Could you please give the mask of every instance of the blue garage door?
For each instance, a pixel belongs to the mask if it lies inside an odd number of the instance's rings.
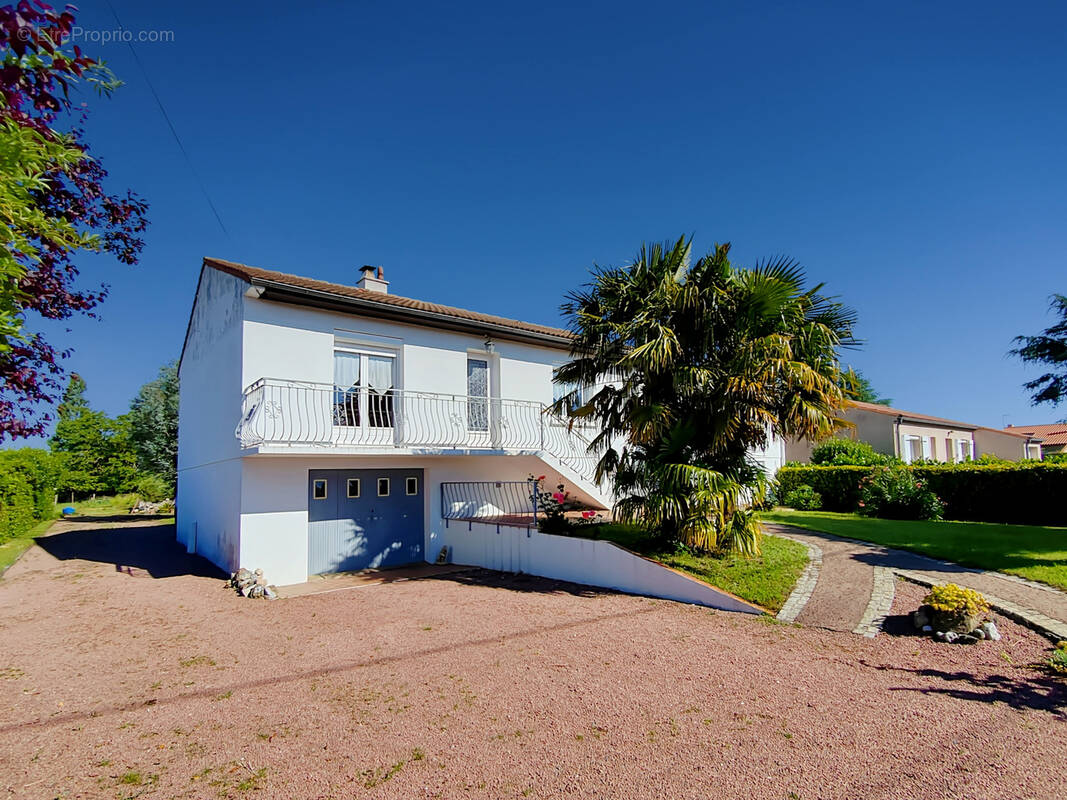
[[[309,574],[315,574],[396,566],[423,560],[424,523],[423,504],[423,469],[394,469],[376,470],[360,469],[356,470],[310,470],[308,492],[309,514]]]

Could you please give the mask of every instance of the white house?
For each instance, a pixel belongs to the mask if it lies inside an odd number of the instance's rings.
[[[223,568],[262,567],[271,583],[300,583],[313,574],[435,560],[440,552],[469,553],[475,524],[458,520],[501,518],[530,511],[528,475],[546,475],[547,485],[565,484],[573,499],[592,508],[610,508],[613,498],[592,479],[595,458],[586,453],[591,432],[571,428],[544,410],[554,399],[553,369],[569,359],[570,335],[563,330],[391,295],[380,269],[364,267],[356,286],[341,285],[205,258],[182,351],[176,536],[187,547]],[[778,442],[759,456],[775,468],[782,458]]]

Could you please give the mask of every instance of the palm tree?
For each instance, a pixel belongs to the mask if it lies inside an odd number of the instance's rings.
[[[659,535],[703,550],[759,552],[759,527],[747,505],[762,497],[766,485],[761,468],[748,453],[767,444],[769,435],[819,440],[845,424],[838,414],[845,404],[838,350],[853,344],[854,312],[820,293],[821,285],[806,290],[804,269],[784,257],[744,269],[731,266],[727,243],[691,264],[691,241],[683,237],[672,243],[643,245],[634,262],[622,267],[596,268],[590,285],[569,294],[563,308],[575,337],[570,362],[557,370],[557,382],[595,388],[581,406],[569,411],[574,397],[563,396],[554,411],[594,421],[601,430],[589,449],[599,455],[596,478],[612,480],[618,499],[614,514],[622,520],[634,522]]]

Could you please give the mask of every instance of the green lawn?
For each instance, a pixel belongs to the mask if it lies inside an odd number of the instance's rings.
[[[590,537],[612,541],[627,549],[689,574],[701,580],[774,612],[779,610],[791,592],[808,561],[807,548],[795,542],[771,536],[763,537],[761,555],[754,558],[733,555],[722,557],[695,555],[681,551],[665,550],[650,540],[640,529],[633,526],[612,523],[590,527]]]
[[[134,493],[111,496],[101,496],[94,499],[81,500],[72,502],[58,502],[55,507],[57,516],[61,513],[61,509],[68,506],[73,506],[76,510],[75,516],[114,516],[127,514],[140,498]]]
[[[40,522],[23,535],[0,545],[0,576],[32,545],[35,538],[45,533],[55,520],[51,519]]]
[[[1067,589],[1067,528],[950,521],[898,521],[862,517],[854,514],[777,510],[760,514],[763,519],[916,552],[968,566],[1004,572]]]

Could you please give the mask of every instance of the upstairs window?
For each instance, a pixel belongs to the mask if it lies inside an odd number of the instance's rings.
[[[489,407],[488,403],[489,389],[489,365],[487,359],[467,358],[467,388],[468,402],[467,425],[469,431],[489,431]]]
[[[334,354],[334,423],[341,426],[394,427],[395,357],[388,354],[337,350]]]
[[[562,398],[569,396],[567,404],[567,411],[572,412],[584,405],[585,400],[583,388],[578,384],[569,382],[560,383],[556,381],[558,370],[553,369],[553,402],[557,402]]]

